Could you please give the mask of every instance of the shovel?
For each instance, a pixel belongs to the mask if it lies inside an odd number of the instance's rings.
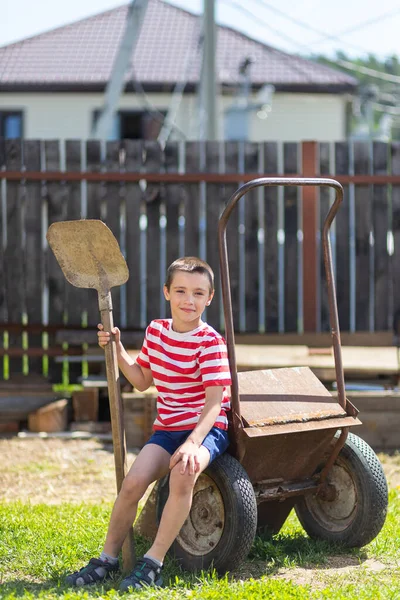
[[[76,220],[55,222],[49,227],[46,238],[68,282],[77,287],[84,288],[92,288],[97,290],[101,320],[104,330],[111,332],[113,326],[111,288],[123,284],[128,280],[129,272],[124,258],[121,253],[117,240],[107,226],[101,220]],[[111,341],[105,347],[106,370],[110,407],[117,490],[119,494],[126,471],[126,450],[123,417],[115,339],[111,335]],[[133,569],[134,553],[133,534],[131,530],[123,545],[122,552],[124,572]]]

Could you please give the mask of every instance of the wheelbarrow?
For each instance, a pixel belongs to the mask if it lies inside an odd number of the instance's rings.
[[[219,220],[219,247],[226,336],[232,381],[231,392],[230,436],[231,442],[229,451],[214,461],[199,478],[195,486],[191,512],[170,550],[188,570],[205,569],[212,565],[219,573],[235,570],[248,554],[256,534],[264,535],[279,532],[293,507],[306,532],[312,538],[340,543],[347,547],[362,547],[375,538],[384,524],[388,501],[387,483],[380,462],[371,448],[359,437],[348,432],[349,428],[361,424],[357,409],[346,399],[336,298],[329,232],[331,224],[343,199],[343,190],[339,182],[329,179],[277,178],[259,178],[246,183],[233,194]],[[237,372],[226,236],[228,219],[240,199],[252,189],[269,186],[314,186],[334,188],[336,197],[323,225],[323,250],[328,290],[331,329],[338,395],[335,399],[308,367]],[[169,492],[167,477],[160,481],[150,496],[134,529],[143,535],[153,537]]]

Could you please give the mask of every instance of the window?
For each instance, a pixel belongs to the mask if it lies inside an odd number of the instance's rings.
[[[156,140],[162,127],[162,119],[166,112],[154,113],[146,111],[130,111],[122,110],[115,114],[113,122],[112,131],[109,139],[113,140],[124,139],[135,139]],[[95,110],[93,117],[94,123],[99,118],[100,110]]]
[[[0,111],[0,137],[8,139],[12,139],[19,138],[23,136],[23,115],[21,111]]]

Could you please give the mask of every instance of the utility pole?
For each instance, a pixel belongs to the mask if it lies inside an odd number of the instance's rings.
[[[203,13],[203,53],[201,77],[200,90],[200,135],[201,139],[212,140],[217,140],[217,113],[216,109],[217,99],[217,94],[216,77],[215,73],[216,69],[215,65],[216,61],[216,36],[215,13],[215,0],[203,0],[204,4]]]
[[[119,100],[124,88],[125,80],[125,74],[130,63],[132,55],[138,39],[145,13],[147,8],[148,0],[132,0],[131,4],[129,5],[125,31],[113,65],[111,75],[106,87],[104,103],[103,107],[97,120],[92,129],[92,137],[96,139],[108,139],[111,134],[114,114],[117,108]]]

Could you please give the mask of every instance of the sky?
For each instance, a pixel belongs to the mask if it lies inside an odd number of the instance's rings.
[[[370,52],[382,58],[395,54],[400,56],[400,0],[387,0],[381,3],[374,0],[337,0],[330,2],[323,0],[216,0],[216,22],[239,30],[251,37],[284,51],[306,55],[319,54],[333,56],[337,50],[342,50],[351,58],[364,57]],[[38,0],[1,0],[2,12],[0,23],[0,47],[8,44],[128,3],[128,0]],[[166,0],[170,3],[196,13],[202,12],[203,0]]]

